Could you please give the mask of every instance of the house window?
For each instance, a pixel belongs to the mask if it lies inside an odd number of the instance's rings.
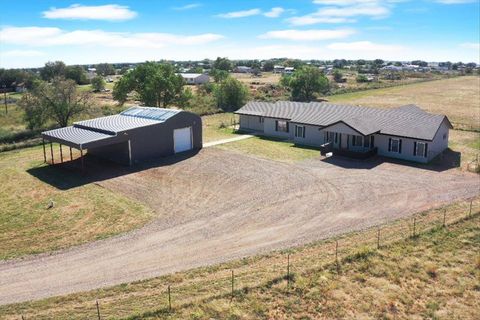
[[[295,128],[295,137],[305,138],[305,128],[304,126],[300,126],[296,125]]]
[[[446,140],[447,136],[447,135],[445,132],[443,135],[443,140]]]
[[[356,147],[360,147],[363,146],[363,137],[361,136],[354,136],[356,135],[352,136],[352,145]]]
[[[284,120],[276,120],[276,131],[281,132],[289,132],[289,129],[288,122]]]
[[[390,138],[389,141],[389,151],[392,152],[397,153],[401,153],[402,143],[401,139]]]
[[[428,146],[427,143],[421,142],[415,142],[414,145],[414,156],[427,157],[427,150]]]
[[[336,145],[338,142],[338,134],[336,131],[334,138],[334,141]]]
[[[259,117],[259,123],[264,123],[264,117]]]

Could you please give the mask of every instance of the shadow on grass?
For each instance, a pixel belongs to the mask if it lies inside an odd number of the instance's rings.
[[[169,166],[195,156],[201,150],[194,150],[192,151],[144,162],[131,167],[125,166],[87,154],[84,158],[84,165],[85,169],[82,173],[80,159],[76,159],[72,161],[50,165],[42,166],[28,169],[27,172],[38,179],[60,190],[67,190],[88,184],[106,180],[132,173],[138,172],[157,167]]]

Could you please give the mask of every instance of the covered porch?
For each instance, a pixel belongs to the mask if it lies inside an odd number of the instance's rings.
[[[324,142],[320,148],[322,156],[330,152],[336,155],[346,156],[354,158],[358,158],[362,159],[370,157],[377,153],[377,148],[375,147],[374,130],[359,130],[342,121],[322,129]]]

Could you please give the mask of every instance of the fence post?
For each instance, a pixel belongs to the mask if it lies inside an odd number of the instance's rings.
[[[168,286],[168,309],[170,313],[171,310],[171,289],[169,284]]]
[[[444,209],[443,214],[443,226],[445,229],[446,225],[446,209]]]
[[[96,305],[98,320],[101,320],[100,310],[99,307],[99,303],[97,299],[96,301]]]
[[[377,234],[377,250],[380,249],[380,227],[378,227]]]
[[[287,288],[291,287],[290,286],[290,252],[287,256]]]
[[[233,301],[234,295],[234,270],[231,270],[231,298]]]
[[[416,235],[416,217],[414,217],[413,222],[413,237],[417,236]]]
[[[473,200],[471,200],[470,202],[469,215],[469,219],[471,216],[472,212],[472,208]]]
[[[337,273],[338,275],[340,272],[340,267],[338,257],[338,240],[336,240],[335,253],[335,258]]]

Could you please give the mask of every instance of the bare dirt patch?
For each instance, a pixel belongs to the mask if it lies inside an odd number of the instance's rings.
[[[440,172],[391,163],[356,162],[343,160],[333,164],[314,159],[296,164],[282,163],[233,153],[209,147],[193,157],[175,164],[165,165],[100,182],[105,187],[145,203],[156,211],[157,217],[155,221],[143,228],[121,236],[73,248],[53,255],[0,263],[0,303],[4,304],[87,290],[147,278],[200,266],[207,265],[267,251],[301,244],[405,216],[458,199],[474,196],[479,193],[478,176],[453,170]]]

